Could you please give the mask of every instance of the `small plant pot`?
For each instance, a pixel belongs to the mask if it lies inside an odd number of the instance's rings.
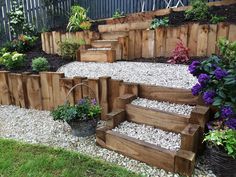
[[[212,146],[208,144],[207,145],[207,157],[208,163],[211,169],[217,176],[222,177],[236,177],[236,159],[233,158],[228,155],[223,148]]]
[[[67,123],[71,126],[72,132],[73,135],[79,137],[83,137],[90,136],[94,134],[95,134],[98,120],[97,118],[93,118],[95,119],[85,120],[81,120],[71,121]]]

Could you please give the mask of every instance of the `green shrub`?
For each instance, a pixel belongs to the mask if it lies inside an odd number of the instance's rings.
[[[118,8],[113,15],[112,17],[113,19],[120,18],[124,16],[124,12],[121,12]]]
[[[77,58],[76,57],[77,50],[78,50],[80,46],[85,44],[85,41],[83,40],[76,40],[72,39],[68,39],[64,41],[59,43],[59,47],[60,53],[63,58],[65,57],[69,57],[73,59]]]
[[[87,12],[89,11],[87,10],[82,7],[78,5],[76,5],[71,7],[71,15],[69,19],[69,22],[67,26],[67,30],[72,31],[76,31],[82,28],[80,26],[82,22],[88,21]]]
[[[206,0],[192,0],[191,3],[192,8],[188,10],[185,11],[185,15],[186,19],[200,20],[204,20],[207,19],[207,18],[209,14],[208,9],[210,8],[207,5],[207,4]]]
[[[151,23],[149,29],[153,30],[159,27],[167,27],[169,23],[169,21],[168,17],[163,17],[165,18],[161,19],[154,18]]]
[[[17,52],[13,52],[13,53],[8,52],[4,54],[0,57],[0,61],[2,65],[3,64],[7,69],[17,69],[21,67],[21,65],[22,67],[25,61],[25,55],[23,54],[21,54]]]
[[[225,20],[227,18],[223,16],[211,15],[211,17],[210,21],[212,24],[216,24]]]
[[[46,58],[42,57],[39,57],[32,60],[32,70],[38,72],[42,71],[46,71],[49,70],[50,67],[48,62]]]
[[[92,22],[86,21],[84,23],[83,21],[80,25],[80,28],[83,30],[89,30],[90,29],[92,24],[90,23]]]

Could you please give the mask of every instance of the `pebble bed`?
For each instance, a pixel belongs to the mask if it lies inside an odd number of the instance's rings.
[[[160,129],[155,128],[152,126],[148,126],[143,124],[139,124],[126,121],[124,122],[123,122],[117,127],[115,127],[112,131],[118,132],[118,133],[129,136],[130,137],[144,141],[151,144],[157,145],[161,147],[172,151],[176,151],[180,149],[181,143],[181,136],[182,135],[171,132],[164,131]]]
[[[184,65],[172,64],[155,63],[135,62],[125,62],[105,63],[83,62],[73,62],[59,68],[58,72],[64,72],[66,77],[81,76],[81,77],[96,78],[104,76],[109,76],[114,79],[123,80],[126,82],[146,84],[180,88],[185,88],[189,89],[197,82],[196,78],[191,75],[188,70],[188,67]]]
[[[47,145],[55,147],[60,147],[84,153],[91,156],[100,158],[105,160],[109,162],[117,164],[137,173],[150,177],[181,177],[177,174],[174,174],[158,168],[152,167],[144,163],[134,160],[112,151],[100,147],[96,145],[95,140],[95,136],[85,137],[87,138],[81,138],[75,137],[71,135],[71,129],[67,123],[57,122],[53,121],[49,111],[41,111],[29,109],[25,109],[14,106],[0,106],[0,137],[18,140],[30,143],[34,143]],[[208,169],[204,156],[201,156],[197,161],[195,168],[194,176],[199,177],[215,177],[211,170]]]
[[[153,100],[146,99],[144,98],[137,98],[131,102],[131,104],[143,107],[154,109],[160,110],[164,111],[169,112],[180,114],[187,116],[190,116],[191,112],[195,106],[193,106],[182,104],[177,104],[166,102],[161,102]]]

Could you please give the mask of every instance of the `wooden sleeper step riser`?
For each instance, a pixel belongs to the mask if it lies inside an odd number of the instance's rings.
[[[115,61],[116,59],[116,51],[114,50],[81,50],[78,52],[77,59],[78,60],[84,62],[110,62],[110,63]]]

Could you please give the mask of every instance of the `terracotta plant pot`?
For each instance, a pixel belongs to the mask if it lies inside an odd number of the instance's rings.
[[[96,117],[95,119],[85,120],[77,120],[68,122],[69,125],[71,126],[72,132],[73,135],[79,137],[83,137],[90,136],[94,134],[95,134],[98,120]]]
[[[207,144],[207,157],[209,162],[208,163],[210,167],[215,174],[220,177],[236,177],[236,159],[233,158],[228,155],[223,148],[216,147],[211,145]]]

